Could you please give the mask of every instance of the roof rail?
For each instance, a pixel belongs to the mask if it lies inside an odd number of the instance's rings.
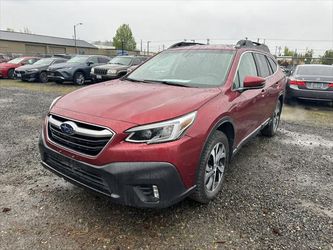
[[[270,53],[270,51],[267,45],[256,42],[254,42],[250,40],[241,40],[237,42],[236,47],[237,48],[252,48],[265,51],[266,52]]]
[[[205,45],[201,43],[191,42],[181,41],[183,42],[179,42],[172,45],[167,49],[171,49],[174,48],[183,47],[197,45]]]

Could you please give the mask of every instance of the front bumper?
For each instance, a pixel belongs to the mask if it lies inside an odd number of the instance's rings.
[[[16,79],[20,79],[26,81],[34,81],[38,79],[39,77],[39,72],[35,72],[29,73],[30,72],[23,73],[19,73],[15,72],[14,75],[14,76]],[[18,75],[19,74],[21,75]]]
[[[52,81],[56,80],[67,81],[72,81],[73,79],[73,74],[69,73],[71,72],[63,71],[47,71],[47,75],[48,79]]]
[[[317,100],[329,101],[333,101],[333,90],[318,90],[304,89],[300,89],[296,86],[292,86],[288,85],[287,88],[287,96],[290,97],[298,98],[302,99]]]
[[[94,74],[92,73],[90,74],[92,79],[95,81],[102,81],[111,80],[119,78],[119,76],[115,75],[104,75]]]
[[[171,206],[190,194],[194,187],[186,189],[175,166],[166,162],[119,162],[98,166],[93,165],[82,162],[63,155],[51,149],[46,145],[42,136],[40,137],[39,146],[42,161],[41,164],[47,169],[76,185],[84,187],[110,198],[113,202],[124,205],[146,208],[161,208]],[[158,188],[158,199],[156,199],[152,189],[153,184]]]

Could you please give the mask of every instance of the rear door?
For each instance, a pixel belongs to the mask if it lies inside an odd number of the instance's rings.
[[[260,77],[266,78],[264,89],[263,87],[261,94],[258,98],[257,103],[257,107],[261,109],[262,115],[260,118],[261,123],[265,122],[266,120],[270,118],[275,108],[278,97],[279,92],[277,88],[280,80],[273,76],[274,72],[269,63],[269,61],[266,55],[258,52],[257,51],[254,55]]]

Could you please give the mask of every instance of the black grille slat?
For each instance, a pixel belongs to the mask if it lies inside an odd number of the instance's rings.
[[[108,69],[99,68],[95,68],[94,71],[95,74],[102,75],[106,75],[108,70]]]
[[[74,165],[73,167],[69,166],[67,162],[52,157],[52,155],[48,155],[46,162],[50,164],[54,169],[60,172],[66,176],[74,179],[82,183],[108,194],[110,193],[110,191],[108,187],[104,182],[102,177],[97,174],[90,171],[85,170]]]
[[[112,134],[107,136],[99,137],[99,136],[76,134],[69,134],[63,133],[61,129],[57,126],[49,122],[48,125],[48,131],[49,139],[54,142],[60,145],[65,147],[87,155],[94,156],[98,155],[110,140],[112,138]],[[106,129],[104,128],[79,122],[75,122],[77,126],[94,131],[98,132]],[[64,118],[52,115],[52,118],[56,120],[61,123],[69,120]]]

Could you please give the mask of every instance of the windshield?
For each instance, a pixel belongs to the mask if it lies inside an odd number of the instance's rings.
[[[130,65],[130,64],[132,60],[132,58],[128,57],[116,57],[109,61],[109,64],[127,65],[126,66]]]
[[[170,50],[161,53],[145,63],[128,76],[129,80],[148,81],[154,81],[167,83],[171,83],[175,85],[179,85],[193,87],[208,87],[219,86],[223,84],[229,69],[234,53],[233,51],[209,50]]]
[[[55,59],[49,58],[44,58],[46,59],[41,59],[34,63],[33,65],[47,65],[51,64],[54,60]]]
[[[67,61],[67,63],[85,63],[87,61],[88,57],[77,56],[75,57],[74,57]]]
[[[9,61],[8,62],[8,63],[17,64],[23,61],[25,58],[17,58],[13,59]]]
[[[309,76],[313,75],[316,76],[320,76],[333,77],[333,66],[321,66],[317,65],[319,66],[298,66],[298,67],[295,73],[297,74],[295,75],[304,75]]]

